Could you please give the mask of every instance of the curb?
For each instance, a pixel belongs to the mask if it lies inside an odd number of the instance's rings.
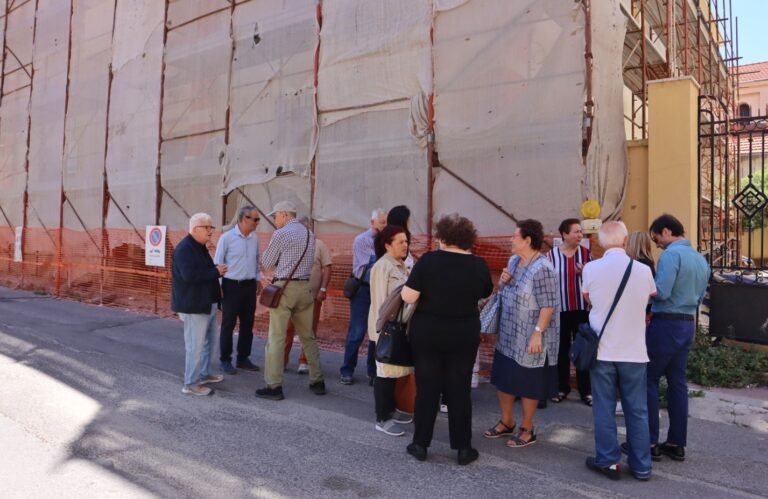
[[[689,390],[701,390],[706,394],[702,397],[689,398],[689,416],[708,421],[731,424],[748,428],[764,433],[768,433],[768,389],[764,388],[744,389],[738,394],[726,389],[717,389],[701,387],[689,383]],[[755,396],[746,396],[742,393],[748,393]]]

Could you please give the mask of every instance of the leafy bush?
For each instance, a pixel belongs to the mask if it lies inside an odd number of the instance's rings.
[[[693,382],[704,386],[741,388],[750,385],[768,385],[768,353],[738,347],[712,343],[708,330],[701,327],[696,336],[688,357],[688,379]]]

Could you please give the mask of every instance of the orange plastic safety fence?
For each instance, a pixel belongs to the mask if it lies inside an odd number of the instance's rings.
[[[131,229],[114,229],[85,231],[32,228],[24,228],[22,262],[15,262],[15,231],[9,227],[0,227],[0,284],[9,287],[25,289],[89,303],[113,306],[163,316],[171,316],[170,303],[170,269],[173,249],[186,234],[182,231],[171,231],[167,234],[166,249],[166,267],[151,267],[144,264],[144,237]],[[351,269],[351,248],[355,234],[323,234],[318,236],[327,244],[331,253],[333,264],[328,296],[321,313],[318,338],[325,349],[342,350],[349,319],[349,302],[340,291]],[[486,259],[495,279],[509,257],[511,250],[509,236],[479,238],[473,252]],[[491,361],[495,338],[484,335],[481,351],[481,365],[486,371]],[[411,249],[416,258],[430,249],[430,239],[424,235],[413,235]],[[256,335],[267,336],[268,311],[259,305],[256,320]],[[263,251],[266,247],[270,234],[260,234],[260,244]],[[216,233],[209,246],[212,255],[220,233]]]

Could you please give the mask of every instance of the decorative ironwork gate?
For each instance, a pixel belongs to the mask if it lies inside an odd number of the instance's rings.
[[[699,101],[699,249],[707,258],[713,270],[713,277],[710,289],[710,327],[713,335],[768,343],[768,177],[766,173],[768,138],[768,117],[730,117],[725,103],[707,96],[700,96]]]

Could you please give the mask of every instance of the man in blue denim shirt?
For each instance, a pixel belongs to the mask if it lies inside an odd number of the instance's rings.
[[[678,461],[684,461],[687,435],[688,393],[686,374],[688,352],[693,340],[696,326],[695,319],[696,311],[704,296],[710,275],[710,268],[703,256],[698,253],[684,237],[684,227],[675,217],[665,214],[657,218],[650,226],[651,239],[663,252],[659,258],[655,277],[657,292],[651,305],[652,319],[647,330],[646,341],[650,361],[648,366],[647,389],[651,452],[653,460],[660,460],[662,454]],[[662,376],[666,377],[668,384],[668,411],[670,423],[666,442],[659,444],[659,381]]]

